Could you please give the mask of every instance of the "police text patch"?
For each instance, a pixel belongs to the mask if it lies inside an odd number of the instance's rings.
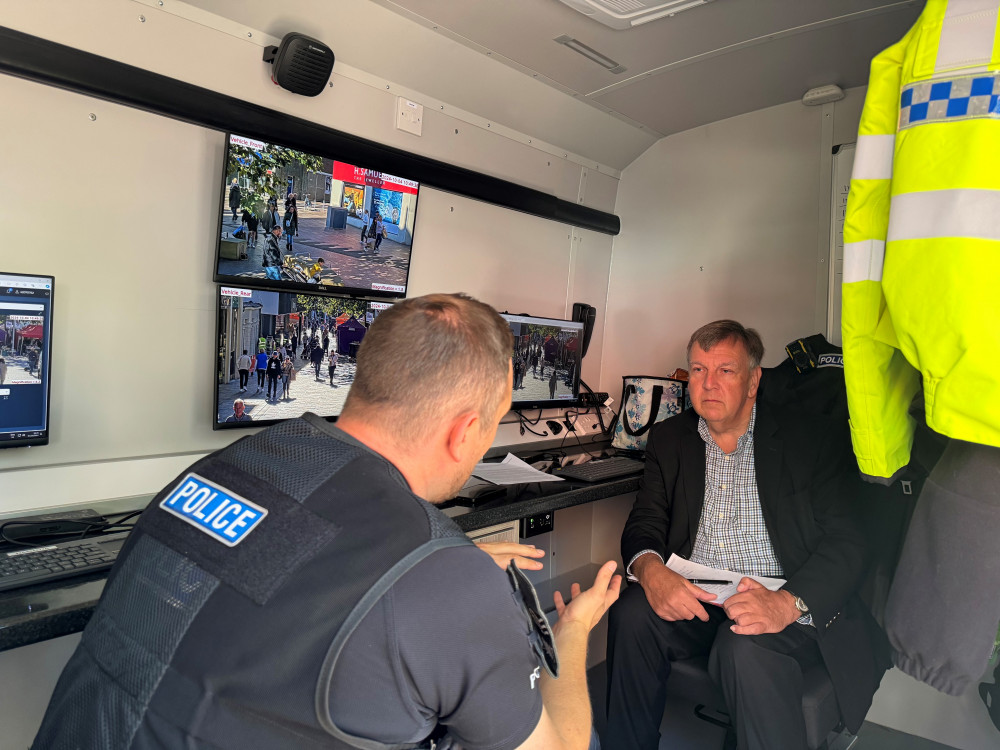
[[[217,540],[230,547],[237,545],[263,520],[268,511],[244,498],[193,473],[189,473],[160,504],[161,508],[187,522]]]

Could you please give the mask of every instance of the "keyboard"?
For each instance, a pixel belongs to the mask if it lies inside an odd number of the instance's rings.
[[[620,456],[616,456],[608,458],[591,460],[585,463],[569,466],[554,472],[555,475],[570,479],[587,482],[596,482],[639,473],[643,470],[644,462],[637,459]]]
[[[0,591],[21,587],[108,569],[113,565],[130,531],[123,531],[82,539],[62,540],[49,545],[34,547],[21,547],[0,551]]]

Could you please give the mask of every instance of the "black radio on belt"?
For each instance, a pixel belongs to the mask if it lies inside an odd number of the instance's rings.
[[[799,339],[786,345],[785,350],[799,373],[802,373],[815,368],[817,360],[816,356],[809,344],[803,340]]]

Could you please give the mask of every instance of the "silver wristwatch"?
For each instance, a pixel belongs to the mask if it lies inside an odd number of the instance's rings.
[[[798,596],[792,592],[785,589],[789,594],[793,596],[795,606],[799,611],[801,613],[804,615],[809,613],[809,609],[801,597]]]

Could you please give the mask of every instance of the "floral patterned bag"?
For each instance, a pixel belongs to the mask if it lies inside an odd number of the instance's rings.
[[[621,450],[641,451],[645,449],[648,432],[653,424],[680,413],[685,407],[685,382],[673,378],[649,376],[623,376],[623,390],[619,415],[614,426],[612,446]]]

